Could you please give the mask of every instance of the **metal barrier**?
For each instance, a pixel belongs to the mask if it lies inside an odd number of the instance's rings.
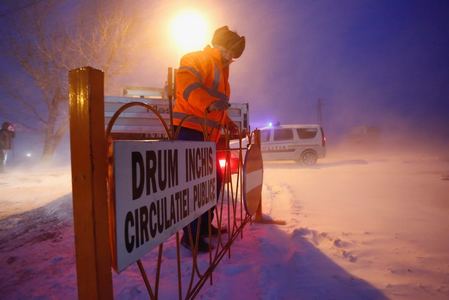
[[[115,250],[114,188],[113,157],[112,146],[115,140],[120,140],[121,136],[114,136],[111,132],[114,124],[126,110],[138,106],[143,107],[156,116],[169,139],[174,140],[176,136],[171,127],[165,123],[159,112],[150,106],[139,102],[129,103],[120,108],[110,119],[105,132],[104,117],[103,73],[90,67],[86,67],[70,71],[70,124],[75,241],[78,285],[78,294],[80,299],[113,299],[111,265],[116,255]],[[216,248],[209,251],[208,255],[197,255],[201,219],[194,234],[189,228],[189,242],[196,241],[193,247],[189,280],[187,285],[182,283],[181,269],[184,262],[180,254],[180,242],[179,231],[175,232],[178,282],[178,299],[193,299],[208,280],[213,283],[212,273],[226,254],[231,257],[231,246],[238,236],[243,237],[243,229],[252,219],[260,202],[260,192],[256,199],[248,200],[251,204],[244,203],[245,189],[243,166],[243,150],[241,141],[237,149],[220,149],[225,155],[227,162],[224,167],[220,196],[214,209],[218,228],[227,227],[227,234],[218,233]],[[164,244],[158,245],[158,257],[154,282],[151,284],[141,260],[136,260],[150,299],[158,299],[159,294],[160,274]],[[238,171],[231,175],[230,164],[231,151],[238,154]],[[261,165],[247,173],[256,174],[257,180],[261,180]],[[203,260],[207,260],[207,268],[202,270],[198,264]],[[225,129],[225,142],[228,146],[229,131]],[[260,148],[260,144],[253,143],[252,147]],[[258,141],[258,131],[252,139]],[[211,239],[210,220],[209,222],[209,239]],[[253,207],[249,215],[247,207]],[[258,209],[258,218],[262,210]],[[212,214],[209,209],[209,221]],[[183,286],[187,287],[183,292]]]

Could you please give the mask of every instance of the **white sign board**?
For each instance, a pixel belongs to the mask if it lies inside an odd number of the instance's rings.
[[[138,259],[205,212],[216,204],[216,153],[215,144],[211,142],[173,141],[114,141],[114,148],[115,206],[116,270],[119,272]]]

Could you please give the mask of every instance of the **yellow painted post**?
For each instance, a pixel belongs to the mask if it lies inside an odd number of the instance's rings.
[[[73,208],[75,237],[76,262],[78,293],[79,299],[113,299],[111,264],[111,257],[109,245],[108,226],[108,212],[106,182],[107,170],[107,157],[104,120],[104,72],[88,67],[84,67],[69,71],[69,82],[70,86],[69,97],[72,182]]]

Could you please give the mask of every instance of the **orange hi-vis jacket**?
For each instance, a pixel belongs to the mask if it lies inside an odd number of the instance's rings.
[[[214,111],[207,113],[207,109],[211,103],[217,100],[224,100],[229,101],[230,92],[230,88],[228,80],[229,74],[229,66],[223,67],[222,63],[220,50],[208,46],[202,51],[194,52],[187,54],[181,58],[180,67],[176,74],[176,99],[173,110],[173,119],[174,125],[179,126],[184,117],[189,116],[180,126],[203,132],[205,131],[209,134],[208,140],[216,142],[219,138],[220,128],[232,122],[229,118],[226,111]]]

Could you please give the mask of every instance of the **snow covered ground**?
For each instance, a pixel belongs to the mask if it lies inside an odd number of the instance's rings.
[[[214,284],[204,286],[198,297],[204,299],[449,299],[449,159],[440,155],[424,153],[374,153],[329,151],[329,155],[315,167],[303,168],[292,162],[265,162],[263,201],[264,215],[287,221],[285,226],[252,224],[246,227],[243,239],[234,243],[231,259],[224,258],[214,273]],[[72,216],[70,167],[14,169],[0,176],[0,299],[72,299],[77,297]],[[120,275],[114,274],[114,291],[117,299],[147,299],[146,289],[136,267],[130,267]],[[177,297],[174,241],[170,240],[164,248],[161,284],[161,299],[171,299]],[[143,259],[144,265],[151,265],[156,254],[152,252]],[[190,259],[189,251],[182,251],[183,258]]]

